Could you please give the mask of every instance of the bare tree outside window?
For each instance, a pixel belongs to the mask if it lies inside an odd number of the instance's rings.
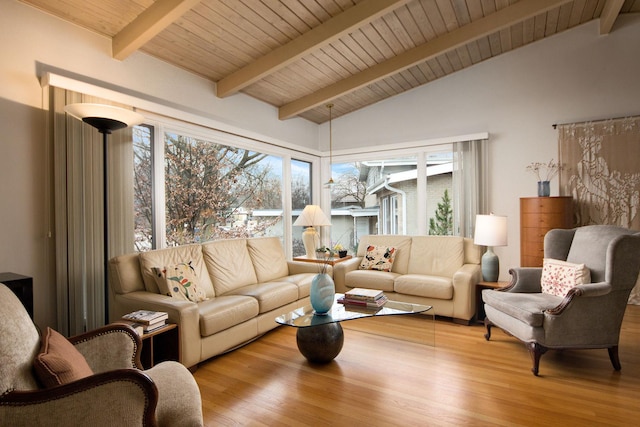
[[[273,218],[257,220],[251,216],[253,209],[281,208],[281,179],[272,174],[272,163],[268,161],[269,156],[249,150],[226,146],[190,137],[166,133],[165,138],[165,175],[167,243],[172,246],[215,239],[248,237],[258,235],[281,219]]]
[[[282,159],[245,149],[227,146],[195,138],[169,133],[165,133],[165,156],[164,173],[166,236],[167,245],[174,246],[217,239],[250,237],[262,235],[281,220],[280,216],[253,216],[254,211],[260,209],[282,210]],[[136,214],[136,251],[152,249],[152,182],[151,161],[152,157],[150,128],[142,126],[136,128],[134,142],[135,206]]]
[[[153,232],[152,225],[153,223],[152,160],[151,142],[154,128],[143,125],[133,127],[134,181],[134,245],[136,251],[145,251],[153,248]]]

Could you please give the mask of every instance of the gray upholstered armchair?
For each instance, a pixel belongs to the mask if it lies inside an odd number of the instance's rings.
[[[548,232],[544,240],[544,259],[553,259],[586,266],[591,277],[590,283],[576,285],[560,296],[542,291],[543,268],[514,268],[510,270],[512,281],[509,286],[500,290],[484,290],[482,294],[486,315],[485,323],[487,330],[485,337],[488,341],[491,336],[491,327],[495,325],[524,342],[528,348],[533,362],[532,373],[538,375],[540,357],[549,349],[584,349],[607,348],[614,370],[621,370],[618,354],[619,334],[629,295],[637,280],[640,269],[640,233],[621,227],[601,225],[592,225],[569,230],[554,229]],[[545,268],[545,281],[549,276],[548,264]]]
[[[146,371],[140,370],[139,350],[141,346],[140,337],[127,325],[109,325],[91,332],[67,340],[56,332],[57,342],[70,347],[82,360],[82,364],[88,364],[89,375],[60,385],[42,386],[41,379],[34,370],[34,360],[41,357],[41,338],[35,326],[17,297],[4,285],[0,284],[0,426],[104,426],[108,425],[131,426],[175,425],[186,426],[199,426],[203,424],[200,392],[192,375],[184,366],[176,362],[163,362]],[[59,360],[57,356],[47,360],[48,366],[76,368],[77,361]],[[62,368],[56,371],[56,378],[61,378],[68,373]],[[53,341],[47,344],[53,349]]]

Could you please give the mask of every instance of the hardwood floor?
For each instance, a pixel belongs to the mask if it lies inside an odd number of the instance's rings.
[[[202,393],[205,421],[208,426],[308,426],[317,425],[346,426],[409,425],[442,426],[532,426],[541,425],[586,426],[597,425],[616,426],[639,425],[640,417],[640,306],[628,306],[623,323],[620,344],[621,372],[613,370],[606,350],[550,351],[541,358],[540,377],[532,375],[529,354],[522,343],[496,328],[489,343],[483,338],[484,327],[480,325],[465,326],[438,319],[435,325],[435,347],[422,344],[430,320],[420,315],[357,320],[344,323],[345,341],[342,351],[334,361],[326,365],[310,365],[297,350],[294,328],[280,327],[248,345],[202,364],[194,374]],[[383,327],[398,333],[398,340],[371,333]]]

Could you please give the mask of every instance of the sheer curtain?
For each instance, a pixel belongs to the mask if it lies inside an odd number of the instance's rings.
[[[560,195],[573,196],[576,225],[603,224],[617,225],[640,231],[640,164],[638,160],[640,153],[640,116],[615,119],[559,125],[560,170]],[[640,278],[630,296],[629,303],[640,304]]]
[[[454,162],[453,173],[453,189],[454,234],[465,237],[473,237],[475,218],[477,214],[487,214],[488,204],[487,189],[488,177],[487,173],[488,161],[487,138],[482,140],[462,141],[453,143]]]
[[[104,291],[103,214],[103,185],[102,178],[103,158],[102,135],[94,128],[64,113],[64,105],[80,102],[115,104],[105,100],[49,86],[49,106],[52,146],[52,180],[54,224],[58,330],[68,335],[72,335],[104,325],[105,310]],[[108,164],[109,194],[108,204],[109,232],[109,257],[133,251],[133,149],[131,129],[122,129],[108,136],[109,152]]]

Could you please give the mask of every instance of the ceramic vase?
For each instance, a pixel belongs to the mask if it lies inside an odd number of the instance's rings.
[[[550,181],[538,181],[538,196],[541,197],[549,197],[550,195]]]
[[[328,274],[317,274],[312,280],[310,294],[310,298],[311,304],[316,314],[323,315],[329,312],[334,302],[335,292],[335,286],[332,277]]]

